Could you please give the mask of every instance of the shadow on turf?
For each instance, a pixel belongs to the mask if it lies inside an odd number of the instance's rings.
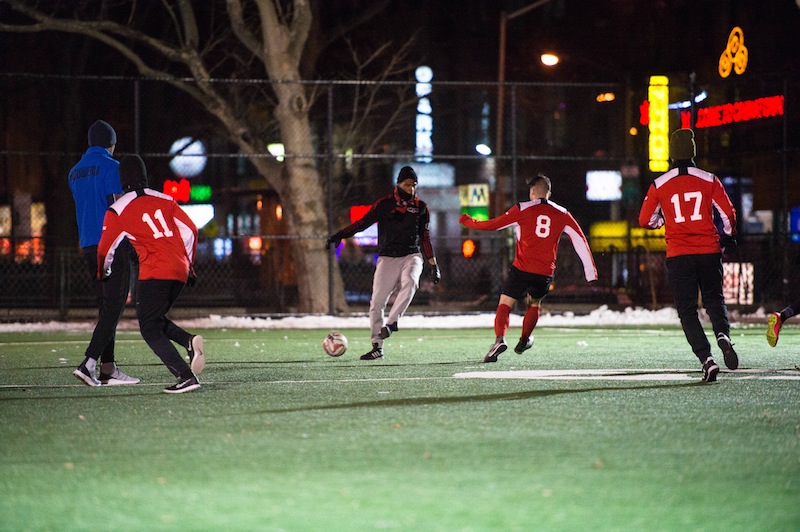
[[[582,389],[532,390],[533,391],[456,397],[427,397],[361,402],[334,405],[312,406],[296,408],[261,410],[250,412],[243,412],[236,414],[226,413],[225,416],[238,415],[269,414],[292,413],[310,411],[339,410],[344,409],[372,407],[421,406],[427,405],[499,401],[510,401],[523,400],[568,394],[599,392],[671,389],[702,386],[706,386],[705,383],[693,381],[684,383],[648,385],[644,386],[606,387]]]

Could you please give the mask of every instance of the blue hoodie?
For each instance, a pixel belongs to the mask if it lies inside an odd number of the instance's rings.
[[[111,154],[106,148],[98,146],[91,146],[85,153],[78,163],[69,172],[69,185],[75,201],[80,243],[81,248],[97,245],[101,236],[105,212],[113,201],[113,195],[122,193],[119,172],[119,162],[112,158]]]

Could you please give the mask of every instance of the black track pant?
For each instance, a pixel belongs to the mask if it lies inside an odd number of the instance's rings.
[[[168,319],[166,315],[178,297],[184,286],[184,282],[172,280],[139,280],[138,285],[136,305],[141,334],[148,345],[155,353],[174,376],[184,378],[191,376],[191,369],[172,342],[176,342],[185,348],[189,347],[193,335],[184,330]]]
[[[83,249],[83,255],[95,289],[99,313],[97,322],[90,343],[85,352],[85,356],[98,360],[102,363],[114,362],[115,334],[117,325],[123,314],[130,287],[131,260],[135,259],[135,254],[129,242],[125,240],[118,247],[115,253],[110,276],[102,282],[97,280],[97,246],[90,246]]]
[[[721,254],[703,254],[701,255],[685,255],[667,258],[666,263],[669,284],[673,293],[676,307],[685,336],[696,356],[702,363],[712,352],[698,315],[698,290],[702,298],[702,302],[711,322],[715,338],[718,333],[729,335],[728,313],[722,290],[723,279]]]

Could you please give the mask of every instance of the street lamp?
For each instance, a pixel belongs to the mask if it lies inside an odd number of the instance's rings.
[[[543,65],[550,67],[554,66],[558,64],[560,60],[559,56],[553,53],[544,53],[540,55],[540,60]]]
[[[503,145],[504,113],[504,90],[506,63],[506,38],[508,21],[516,18],[551,1],[552,0],[539,0],[529,5],[507,14],[505,10],[500,12],[499,43],[498,76],[497,121],[495,151],[498,163],[498,169],[496,183],[496,197],[495,216],[505,211],[505,178],[502,165]]]

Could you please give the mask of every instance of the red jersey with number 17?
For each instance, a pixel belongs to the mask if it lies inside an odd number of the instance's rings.
[[[171,197],[151,189],[144,188],[126,193],[113,203],[105,213],[102,236],[98,245],[98,275],[102,276],[111,267],[115,251],[122,240],[126,237],[133,246],[139,258],[139,280],[149,279],[187,281],[189,270],[194,260],[197,242],[197,228],[189,217]]]
[[[717,210],[720,216],[724,233],[734,237],[736,229],[736,212],[719,179],[713,174],[696,167],[689,166],[674,168],[655,179],[650,186],[641,208],[639,216],[639,226],[654,229],[665,225],[666,257],[694,254],[711,254],[720,253],[719,235],[714,221],[713,210]]]
[[[555,273],[557,252],[561,234],[565,233],[569,238],[582,263],[586,280],[590,282],[598,279],[597,271],[589,245],[583,232],[571,214],[563,207],[547,200],[537,199],[516,204],[501,216],[481,222],[463,214],[460,221],[465,227],[481,230],[500,230],[510,227],[514,228],[516,240],[516,252],[513,266],[522,271],[550,277]]]

